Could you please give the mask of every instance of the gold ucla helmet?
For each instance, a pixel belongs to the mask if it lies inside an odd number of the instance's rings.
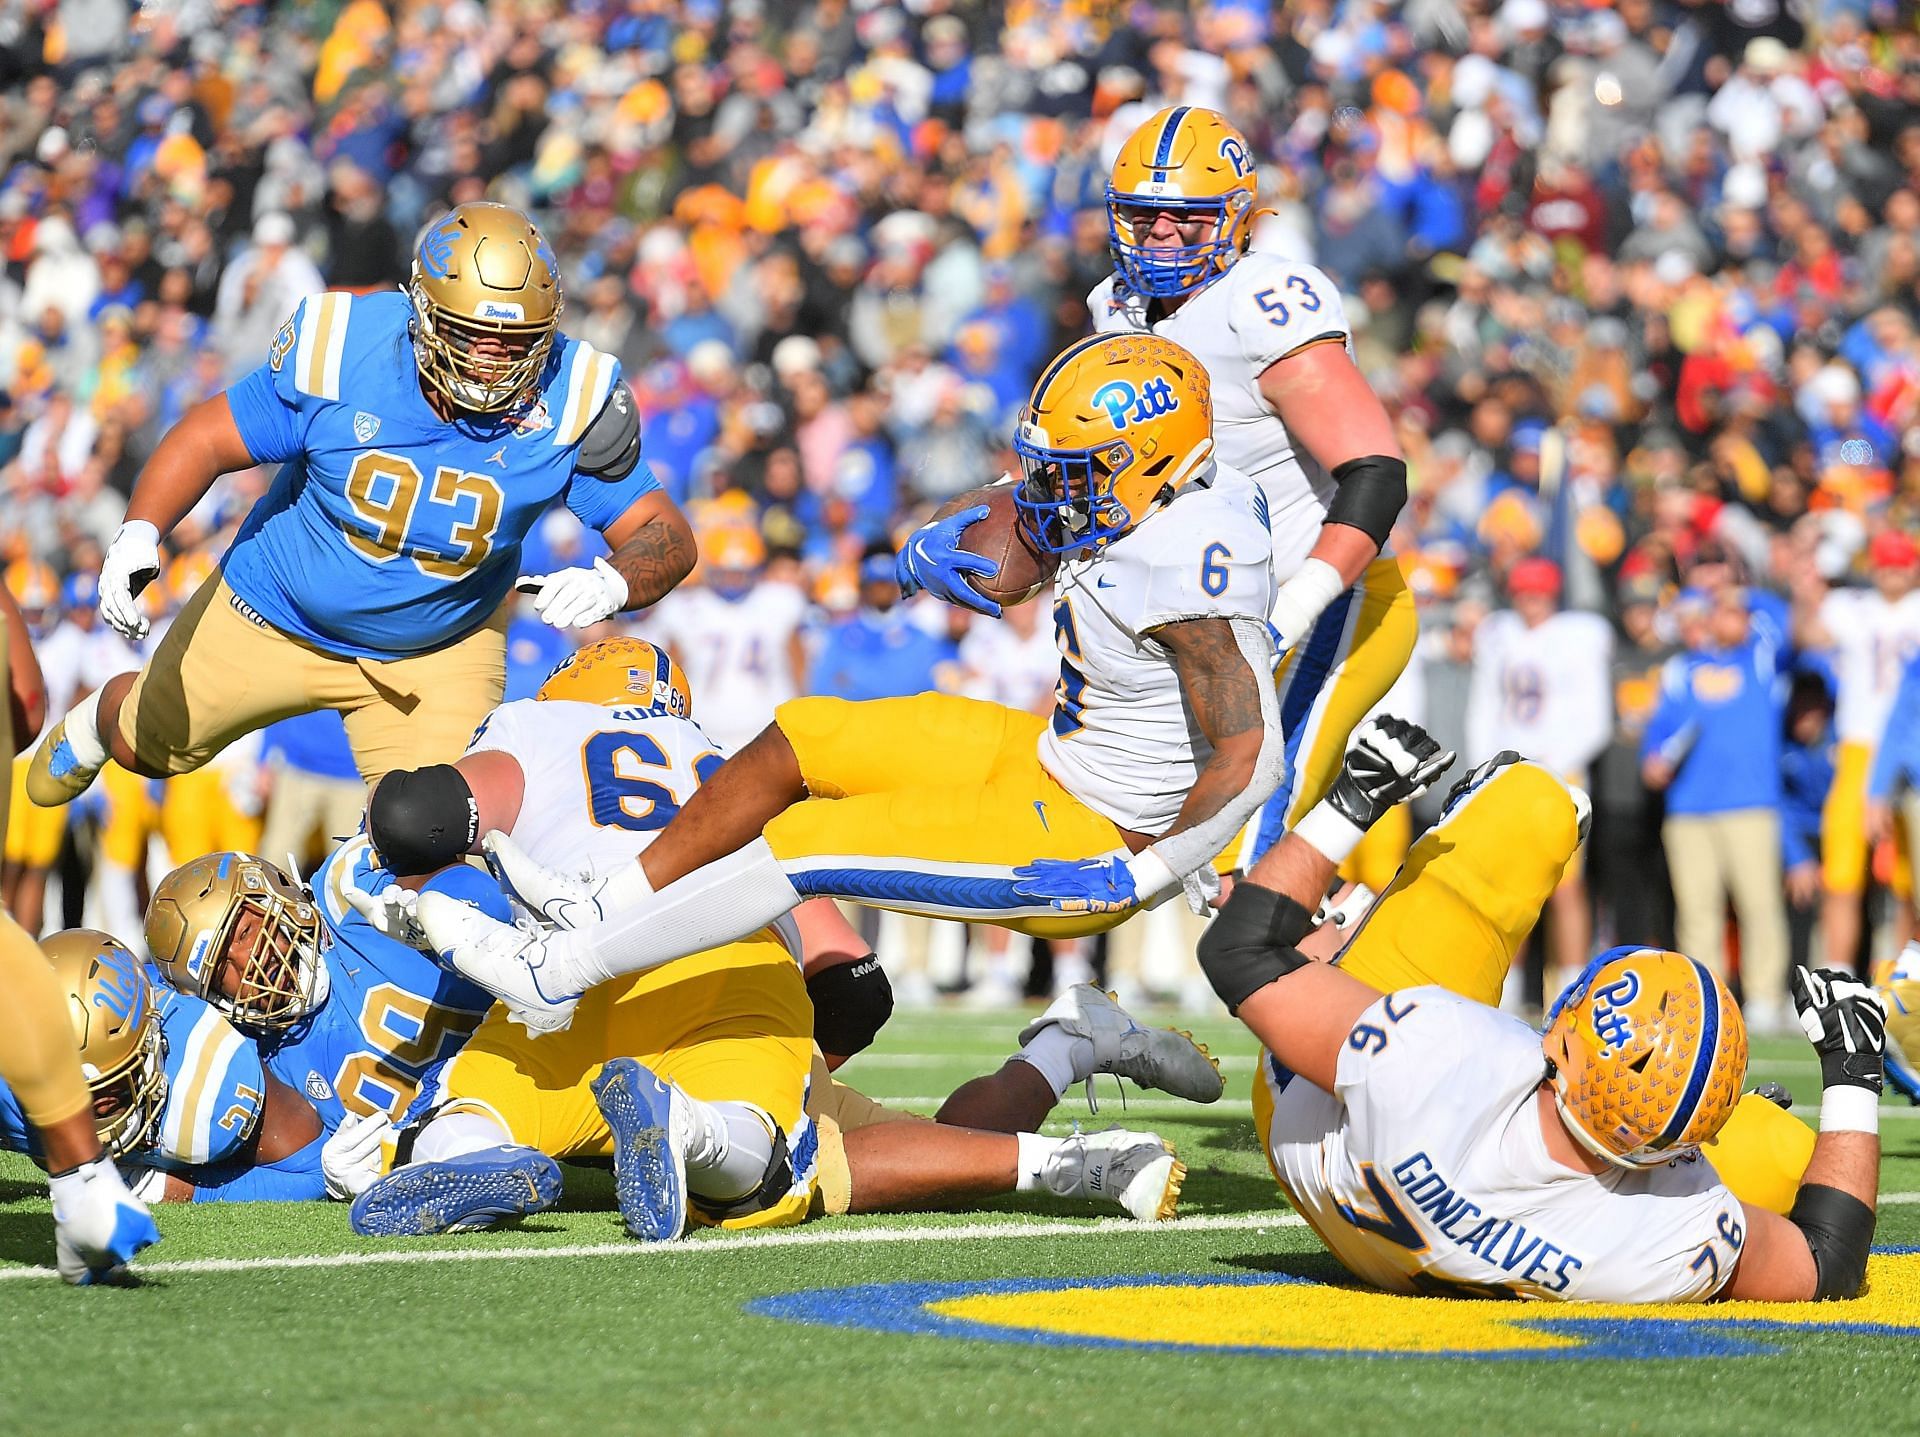
[[[1249,244],[1257,190],[1256,168],[1247,139],[1218,112],[1200,107],[1178,106],[1160,111],[1128,137],[1115,162],[1106,191],[1111,248],[1124,285],[1145,296],[1167,298],[1189,293],[1226,271]],[[1149,246],[1146,236],[1163,210],[1179,222],[1211,220],[1211,233],[1203,239],[1175,246]]]
[[[114,1157],[134,1150],[149,1138],[164,1113],[167,1089],[162,1028],[149,978],[135,955],[111,936],[95,930],[71,929],[49,936],[41,945],[61,984],[93,1103],[96,1126],[103,1145]]]
[[[564,302],[557,260],[549,243],[524,213],[499,203],[477,202],[460,205],[422,230],[416,246],[408,290],[413,309],[413,336],[418,365],[426,382],[464,410],[488,414],[510,409],[540,377],[556,337]],[[490,352],[474,353],[476,345],[492,339]]]
[[[1133,528],[1193,475],[1212,454],[1212,408],[1207,373],[1198,359],[1182,347],[1153,333],[1112,333],[1082,339],[1057,355],[1038,379],[1012,441],[1025,478],[1015,495],[1022,530],[1037,550],[1058,554],[1098,547]]]
[[[238,852],[219,852],[198,858],[170,872],[156,888],[146,921],[147,945],[171,987],[210,1003],[237,1026],[258,1035],[291,1029],[324,1004],[330,986],[320,951],[324,932],[319,910],[305,888],[270,861]],[[222,981],[230,956],[239,960],[238,971]]]
[[[690,686],[683,670],[665,648],[637,638],[615,637],[587,645],[558,662],[534,696],[539,700],[566,700],[619,708],[642,708],[655,715],[691,718],[692,705]]]
[[[1558,1110],[1580,1143],[1607,1161],[1623,1167],[1652,1167],[1689,1155],[1718,1134],[1737,1104],[1747,1068],[1748,1042],[1743,1019],[1726,986],[1702,964],[1679,953],[1628,946],[1606,950],[1590,963],[1550,1010],[1543,1043]]]

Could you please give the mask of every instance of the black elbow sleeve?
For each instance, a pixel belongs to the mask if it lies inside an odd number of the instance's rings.
[[[368,802],[367,825],[369,839],[381,864],[399,877],[433,873],[469,853],[478,835],[479,807],[463,775],[453,765],[441,764],[418,769],[389,771],[377,784]]]
[[[1327,513],[1326,522],[1347,525],[1365,532],[1378,546],[1384,546],[1408,497],[1408,471],[1404,460],[1372,454],[1345,462],[1331,472],[1339,487]]]
[[[1816,1266],[1816,1300],[1849,1299],[1857,1295],[1864,1280],[1875,1224],[1874,1210],[1858,1198],[1832,1186],[1813,1184],[1800,1187],[1789,1218],[1804,1234]]]
[[[1214,990],[1232,1013],[1255,991],[1311,962],[1293,947],[1312,929],[1312,915],[1299,903],[1275,891],[1242,880],[1208,926],[1198,945],[1198,962]]]
[[[807,979],[807,991],[814,1008],[814,1037],[823,1052],[838,1057],[850,1057],[868,1048],[889,1018],[894,1004],[889,980],[877,957],[870,955],[857,962],[841,964],[819,971]]]

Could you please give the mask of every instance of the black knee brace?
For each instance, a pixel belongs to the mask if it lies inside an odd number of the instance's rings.
[[[690,1205],[715,1222],[752,1215],[774,1206],[792,1189],[794,1176],[789,1147],[785,1133],[768,1119],[772,1129],[772,1151],[760,1184],[755,1190],[741,1197],[728,1200],[710,1199],[690,1190],[688,1194]]]
[[[852,964],[841,964],[823,970],[806,979],[809,997],[815,1009],[814,1037],[823,1052],[838,1057],[851,1057],[868,1047],[891,1015],[893,1000],[890,983],[877,957],[870,955]]]
[[[466,855],[478,836],[479,815],[477,803],[463,775],[453,765],[441,764],[414,770],[396,770],[385,775],[376,786],[368,802],[367,825],[369,838],[382,865],[400,877],[432,873]]]

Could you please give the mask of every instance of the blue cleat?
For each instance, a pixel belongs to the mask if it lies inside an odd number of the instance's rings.
[[[633,1059],[621,1058],[606,1063],[591,1088],[613,1135],[616,1190],[626,1230],[637,1239],[650,1242],[671,1241],[684,1235],[688,1204],[686,1157],[692,1134],[692,1119],[684,1094]]]
[[[548,1155],[524,1146],[508,1145],[479,1150],[438,1162],[412,1164],[399,1168],[369,1187],[351,1204],[350,1217],[354,1232],[367,1237],[412,1236],[482,1230],[550,1208],[561,1196],[562,1180],[558,1165]]]

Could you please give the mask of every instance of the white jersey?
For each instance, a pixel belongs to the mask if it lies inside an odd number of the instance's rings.
[[[1920,649],[1920,590],[1891,604],[1873,589],[1838,589],[1828,594],[1821,604],[1820,620],[1833,642],[1837,685],[1835,729],[1839,741],[1877,746],[1884,730],[1906,665]]]
[[[1610,672],[1613,637],[1611,626],[1597,615],[1573,611],[1560,612],[1532,629],[1512,610],[1490,614],[1476,632],[1467,714],[1468,759],[1474,764],[1509,748],[1538,761],[1570,781],[1583,782],[1589,765],[1606,748],[1612,737],[1612,698]]]
[[[664,644],[686,672],[702,725],[730,751],[745,745],[771,722],[776,707],[796,696],[801,676],[793,672],[791,645],[809,610],[801,591],[787,584],[762,582],[734,601],[705,588],[678,589],[639,623],[644,636]]]
[[[1039,744],[1040,763],[1074,796],[1124,829],[1156,836],[1171,826],[1212,749],[1192,721],[1170,653],[1150,635],[1152,630],[1181,620],[1214,617],[1266,623],[1274,592],[1269,534],[1256,509],[1258,492],[1243,474],[1217,463],[1210,483],[1186,487],[1169,505],[1089,557],[1068,559],[1059,569],[1054,618],[1061,664],[1054,715]]]
[[[974,618],[957,651],[962,671],[961,692],[967,696],[1027,712],[1047,712],[1060,676],[1060,656],[1054,633],[1044,624],[1036,624],[1032,632],[1024,638],[1005,620],[982,616]]]
[[[1183,346],[1202,361],[1210,377],[1217,459],[1251,477],[1265,494],[1271,522],[1275,574],[1282,583],[1295,573],[1314,545],[1337,485],[1310,455],[1297,450],[1292,437],[1258,385],[1270,365],[1315,342],[1335,340],[1352,347],[1340,293],[1334,281],[1318,268],[1265,253],[1249,253],[1169,316],[1150,323],[1146,298],[1116,287],[1115,276],[1101,282],[1089,295],[1088,304],[1096,332],[1152,331]]]
[[[1364,1013],[1340,1051],[1333,1095],[1263,1059],[1260,1072],[1275,1106],[1267,1139],[1274,1167],[1294,1204],[1344,1266],[1368,1283],[1396,1292],[1436,1294],[1493,1290],[1533,1299],[1623,1302],[1706,1301],[1730,1279],[1744,1241],[1743,1209],[1704,1157],[1647,1169],[1610,1168],[1597,1176],[1563,1166],[1548,1153],[1535,1097],[1546,1069],[1539,1034],[1519,1020],[1435,986],[1386,995]]]
[[[524,699],[497,706],[476,732],[467,752],[500,751],[517,760],[524,778],[524,797],[510,835],[525,852],[542,862],[568,871],[605,873],[634,858],[671,819],[725,755],[695,722],[633,708],[613,708],[584,702]]]

